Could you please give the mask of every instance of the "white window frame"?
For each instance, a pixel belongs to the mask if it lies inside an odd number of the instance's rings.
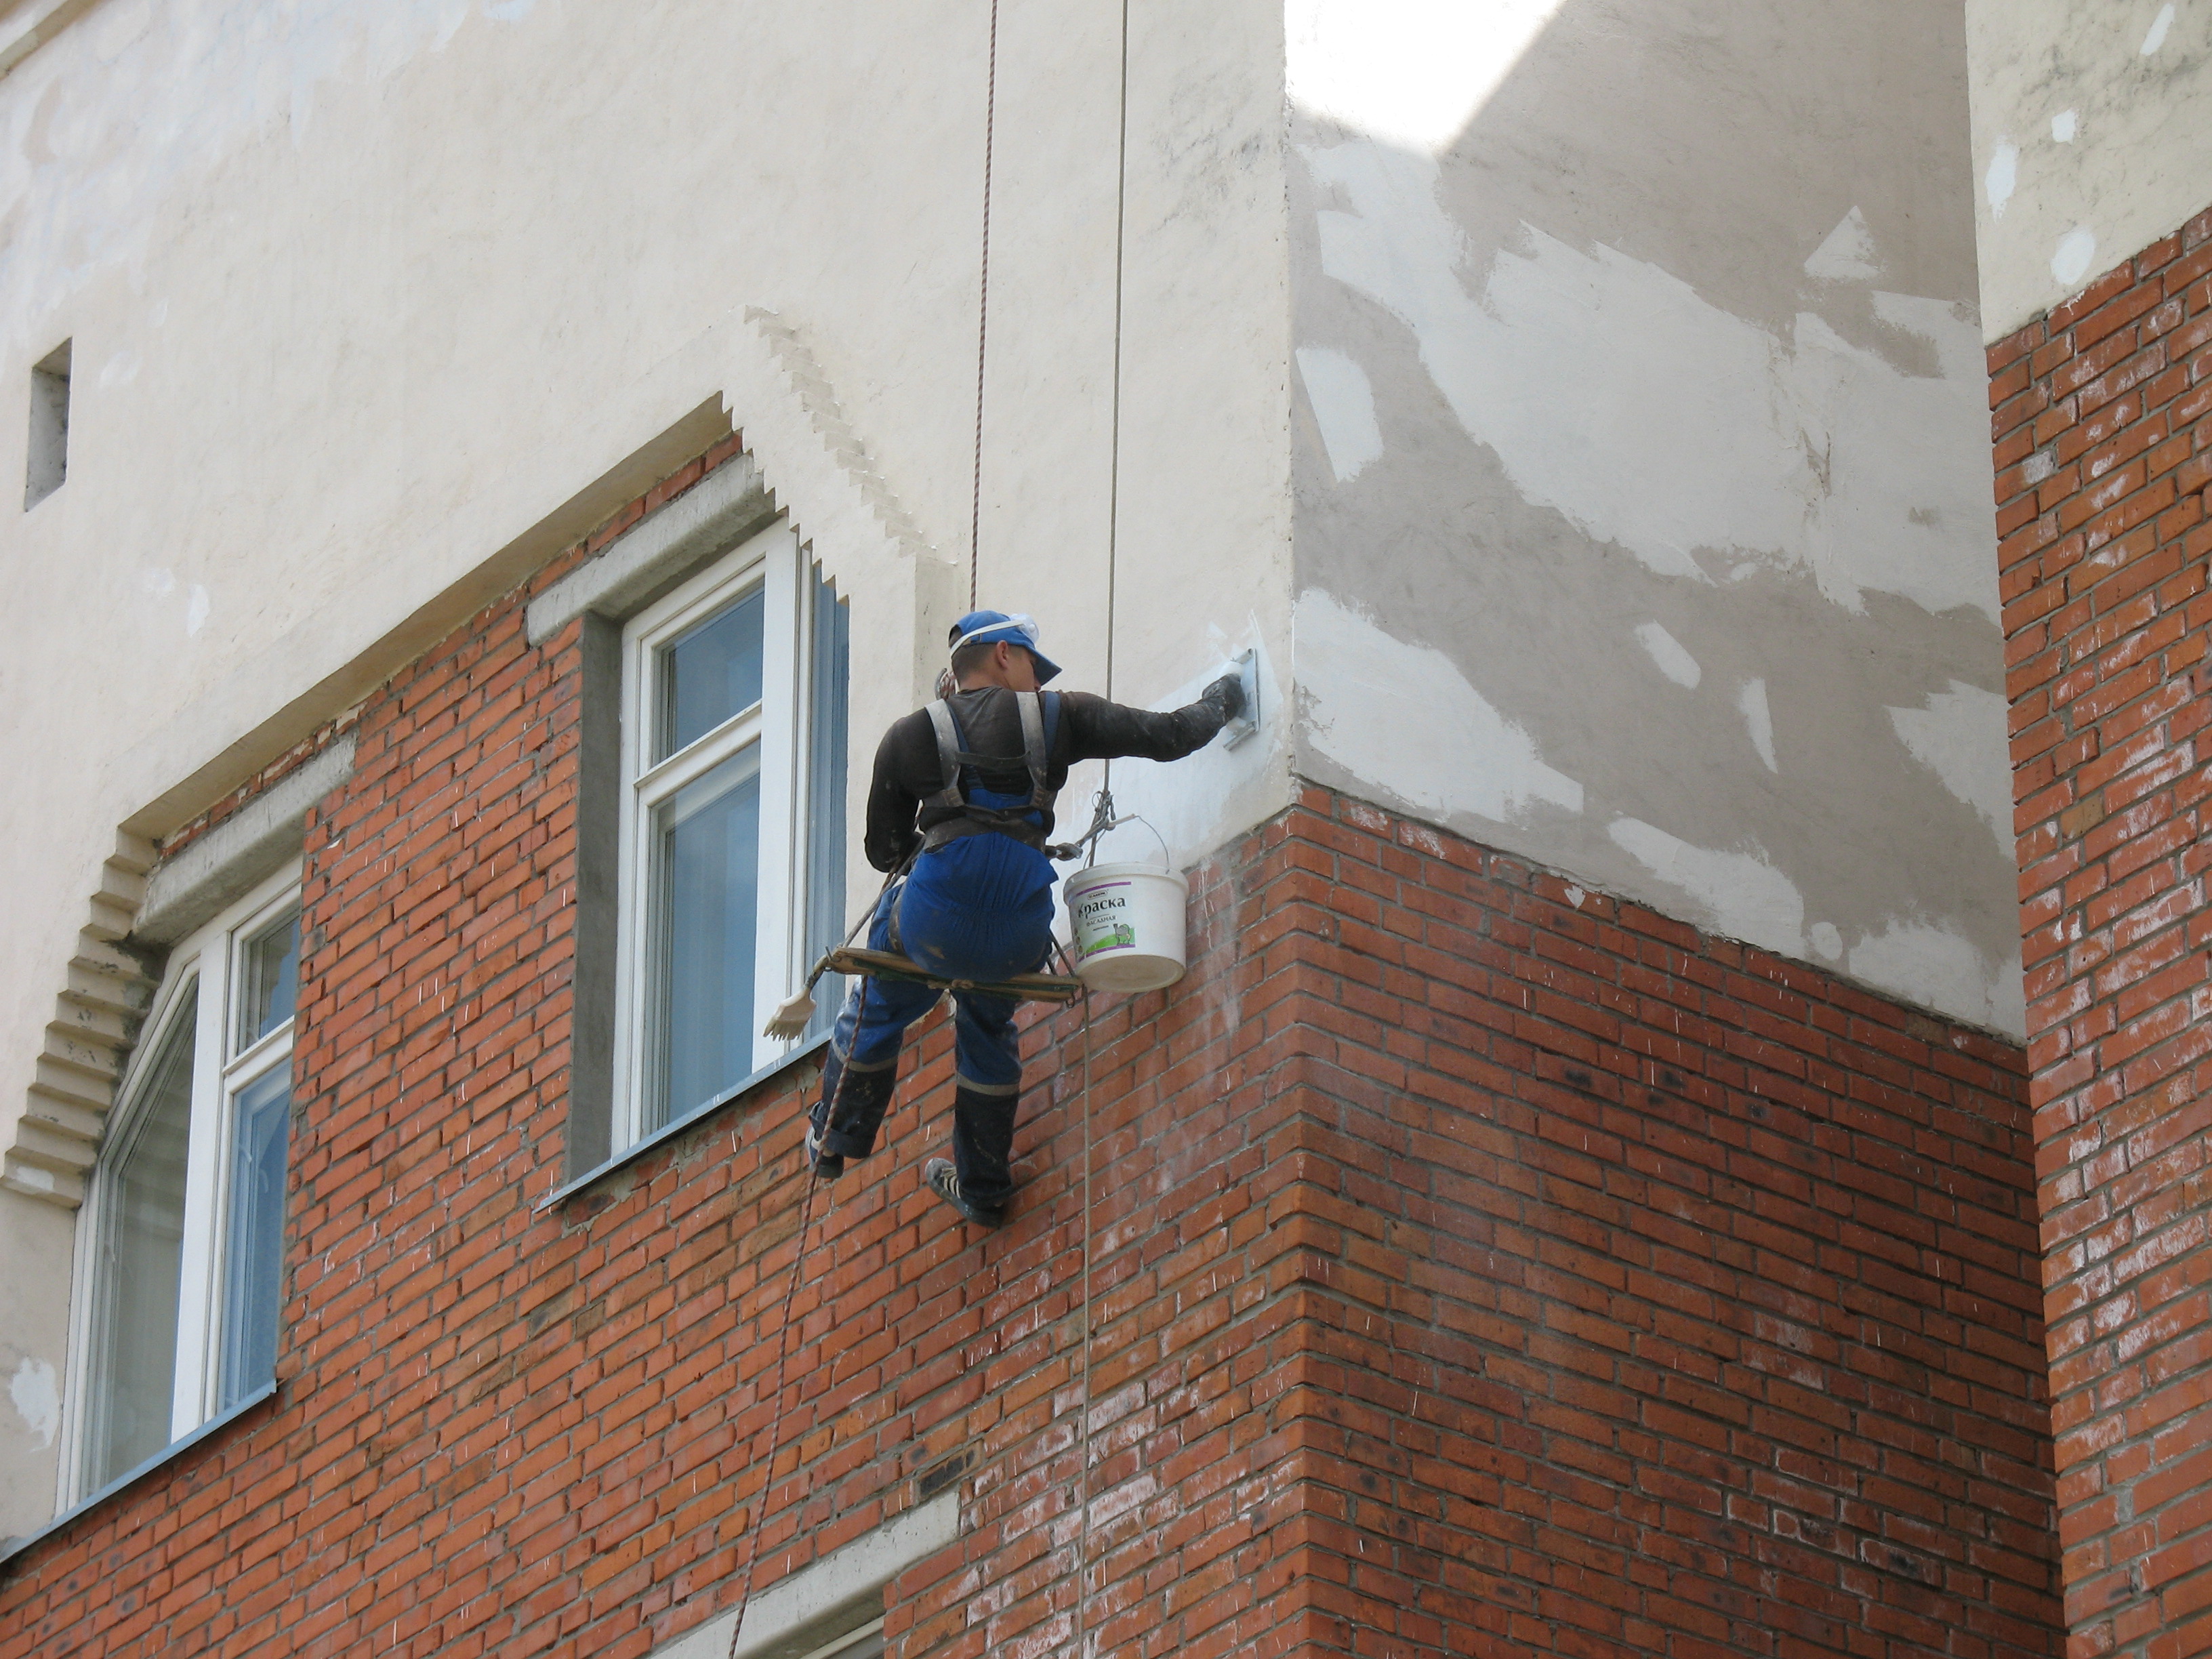
[[[216,1414],[222,1389],[220,1344],[234,1133],[237,1097],[292,1055],[296,1018],[240,1048],[234,1044],[242,949],[261,929],[299,904],[301,872],[296,860],[175,946],[115,1095],[118,1103],[81,1216],[74,1271],[59,1504],[64,1509],[88,1495],[88,1435],[94,1397],[90,1370],[106,1289],[100,1273],[111,1169],[106,1148],[121,1146],[144,1103],[140,1092],[147,1068],[161,1049],[185,1000],[198,988],[170,1434],[172,1445]]]
[[[781,523],[756,535],[629,620],[623,629],[619,842],[620,896],[611,1151],[617,1153],[695,1110],[696,1102],[670,1110],[662,1126],[646,1122],[653,1084],[649,970],[660,949],[653,898],[654,811],[678,790],[755,744],[759,747],[759,865],[750,1054],[754,1074],[774,1065],[796,1045],[762,1036],[762,1027],[805,975],[808,767],[813,683],[811,568],[793,529]],[[762,701],[660,762],[652,763],[658,654],[686,631],[757,587],[764,591]]]

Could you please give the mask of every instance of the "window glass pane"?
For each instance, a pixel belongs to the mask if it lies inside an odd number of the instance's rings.
[[[170,1443],[198,988],[183,998],[144,1073],[121,1137],[110,1152],[102,1204],[89,1399],[87,1489],[101,1486],[158,1452]]]
[[[256,933],[240,946],[237,1024],[234,1051],[240,1052],[292,1018],[296,1000],[300,914],[295,910]]]
[[[809,967],[841,941],[849,922],[845,912],[848,708],[849,607],[817,574],[813,588],[808,823],[805,858],[807,905],[805,962]],[[828,1031],[843,997],[842,976],[825,974],[816,988],[817,1011],[808,1028],[808,1036]]]
[[[702,1105],[751,1073],[759,827],[758,749],[742,750],[680,791],[655,812],[660,922],[656,993],[660,1089],[650,1091],[647,1131]]]
[[[680,750],[762,699],[765,592],[758,587],[738,602],[684,634],[658,653],[658,741],[653,757],[657,761]]]
[[[234,1101],[222,1273],[220,1409],[227,1409],[274,1376],[282,1286],[286,1148],[289,1125],[289,1058],[241,1089]]]

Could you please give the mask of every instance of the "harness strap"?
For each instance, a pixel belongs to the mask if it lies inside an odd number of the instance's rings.
[[[1049,750],[1043,696],[1051,694],[1016,692],[1023,736],[1023,752],[1018,759],[1030,778],[1029,801],[1018,806],[988,807],[969,801],[960,783],[965,769],[1005,769],[1016,757],[1001,755],[979,755],[964,750],[963,734],[947,699],[933,700],[927,708],[939,752],[941,787],[923,802],[924,809],[960,814],[933,827],[924,836],[925,851],[969,834],[1000,830],[1030,844],[1042,845],[1042,830],[1031,816],[1049,811],[1058,794],[1048,784]]]

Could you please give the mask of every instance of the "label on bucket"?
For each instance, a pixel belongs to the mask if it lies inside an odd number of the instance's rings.
[[[1104,883],[1085,892],[1072,906],[1079,956],[1085,957],[1103,952],[1134,947],[1135,937],[1127,917],[1130,882]]]

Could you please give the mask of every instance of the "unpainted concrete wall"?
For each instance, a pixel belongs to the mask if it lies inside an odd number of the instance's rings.
[[[1492,0],[1469,6],[1293,0],[1288,9],[1294,296],[1298,390],[1296,644],[1303,769],[1731,936],[1820,963],[1902,999],[2016,1036],[2022,1014],[1967,131],[1965,34],[1956,4],[1899,0],[1829,6],[1717,0]]]
[[[176,788],[222,758],[238,777],[258,732],[575,495],[719,397],[738,428],[778,436],[766,478],[855,604],[854,748],[863,758],[941,656],[944,623],[967,599],[988,8],[960,0],[737,7],[706,0],[104,0],[0,77],[0,465],[22,475],[29,367],[69,337],[75,365],[68,483],[27,514],[0,514],[2,844],[15,878],[0,886],[0,1139],[9,1136],[86,903],[120,822],[155,835],[200,807]],[[1288,661],[1290,413],[1279,8],[1270,0],[1229,0],[1199,9],[1138,6],[1133,19],[1115,691],[1139,703],[1168,697],[1244,645]],[[1051,0],[1001,12],[980,598],[1038,616],[1073,686],[1105,676],[1121,58],[1118,9]],[[1287,744],[1271,738],[1194,771],[1168,829],[1182,862],[1278,809],[1287,795]],[[5,1277],[61,1294],[69,1234],[42,1221],[6,1232]],[[0,1534],[48,1512],[0,1413]],[[61,1369],[52,1309],[5,1329],[33,1361]],[[864,502],[856,521],[830,512],[816,475]],[[884,542],[873,553],[820,529],[851,520]]]
[[[1982,313],[1987,339],[2001,340],[2203,210],[2212,191],[2212,0],[1967,0],[1977,222],[1980,244]]]

